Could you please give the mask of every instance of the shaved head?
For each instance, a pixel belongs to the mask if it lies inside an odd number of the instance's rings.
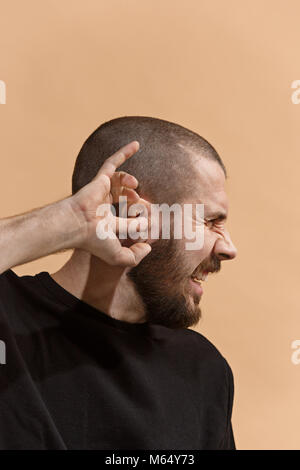
[[[137,190],[141,197],[150,201],[155,204],[165,203],[170,205],[183,202],[187,195],[191,196],[198,191],[191,174],[194,161],[203,158],[215,160],[222,168],[226,177],[226,169],[216,150],[202,137],[196,133],[172,122],[150,117],[134,116],[127,116],[111,120],[103,124],[94,131],[83,144],[76,161],[72,179],[72,195],[92,180],[105,160],[123,146],[136,139],[140,145],[139,151],[117,169],[120,171],[125,171],[136,177],[139,183]]]
[[[196,133],[177,124],[153,117],[127,116],[111,120],[103,124],[90,135],[82,147],[76,161],[72,181],[72,193],[75,193],[92,180],[106,159],[125,145],[133,141],[138,141],[140,145],[139,150],[119,167],[117,171],[125,171],[138,179],[138,186],[136,191],[142,199],[159,206],[166,204],[170,207],[176,204],[181,206],[188,202],[195,203],[203,203],[209,219],[205,227],[204,246],[190,251],[185,250],[185,239],[174,239],[172,222],[170,239],[157,239],[151,244],[152,250],[138,265],[126,270],[126,293],[130,292],[133,286],[133,298],[142,305],[143,315],[147,322],[159,324],[171,328],[187,328],[197,324],[201,316],[200,300],[202,295],[201,289],[194,279],[197,273],[220,271],[220,259],[232,259],[235,255],[235,250],[221,221],[211,221],[214,212],[227,214],[227,201],[224,185],[227,176],[225,166],[215,149],[202,137]],[[99,271],[104,272],[106,267],[100,264]],[[114,205],[118,216],[118,203]],[[95,284],[95,290],[99,292],[99,285]]]

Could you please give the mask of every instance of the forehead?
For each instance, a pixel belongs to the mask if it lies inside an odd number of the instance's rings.
[[[204,207],[205,215],[209,216],[217,212],[228,213],[228,198],[225,189],[225,184],[226,180],[223,169],[221,167],[218,162],[204,157],[195,156],[192,159],[191,191],[190,202],[195,203],[203,203]]]

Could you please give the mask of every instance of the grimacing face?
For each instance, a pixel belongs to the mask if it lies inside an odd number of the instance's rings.
[[[226,179],[223,170],[217,162],[204,158],[199,158],[194,161],[193,185],[195,181],[195,195],[184,202],[191,204],[204,203],[204,243],[201,249],[186,250],[185,245],[186,241],[191,242],[191,239],[159,239],[152,242],[152,251],[139,264],[128,271],[127,275],[134,284],[136,289],[144,304],[147,322],[159,324],[171,328],[186,328],[196,325],[201,317],[200,301],[203,287],[199,281],[192,281],[194,277],[200,278],[204,272],[218,272],[221,268],[221,261],[233,259],[238,254],[225,227],[226,218],[228,213],[228,202],[224,187]],[[193,223],[197,224],[196,218]]]

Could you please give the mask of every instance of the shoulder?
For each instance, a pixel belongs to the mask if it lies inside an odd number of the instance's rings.
[[[0,274],[0,291],[3,293],[8,293],[10,286],[11,286],[17,283],[19,279],[18,275],[15,272],[10,269],[7,270]]]
[[[34,276],[28,275],[19,276],[11,269],[9,269],[0,274],[0,290],[1,296],[6,298],[10,298],[10,294],[16,296],[18,292],[20,292],[24,287],[29,286],[34,282]]]
[[[190,329],[186,329],[184,334],[185,338],[185,344],[189,342],[192,345],[193,351],[191,359],[197,364],[197,369],[202,376],[205,375],[208,381],[213,387],[218,383],[222,390],[225,386],[225,388],[229,394],[229,401],[232,402],[234,391],[234,378],[232,370],[227,360],[215,345],[199,332]]]
[[[184,344],[185,346],[189,346],[198,353],[200,352],[205,355],[222,361],[224,358],[218,348],[208,339],[203,335],[195,330],[183,328],[183,329],[174,330],[175,335],[180,343]]]
[[[231,389],[233,386],[233,375],[231,367],[223,354],[210,340],[200,333],[191,329],[183,329],[177,331],[177,336],[180,336],[180,342],[182,346],[182,351],[187,353],[192,361],[196,362],[201,370],[209,372],[215,377],[219,377],[223,382],[224,380]]]
[[[227,360],[214,344],[202,334],[194,330],[185,328],[179,329],[171,329],[156,325],[156,339],[164,340],[170,352],[170,350],[178,357],[180,357],[180,362],[189,368],[190,365],[193,369],[195,367],[203,372],[207,371],[219,376],[222,380],[224,379],[229,385],[232,384],[233,377],[231,368]]]
[[[198,356],[204,355],[206,364],[205,363],[205,368],[212,371],[212,375],[219,378],[226,386],[231,396],[234,392],[234,378],[232,370],[230,365],[227,360],[224,356],[215,345],[199,332],[192,330],[187,330],[190,338],[193,337],[197,345],[198,343]]]
[[[6,282],[10,279],[13,279],[14,277],[18,277],[16,273],[11,269],[8,269],[0,274],[0,281],[2,282]]]

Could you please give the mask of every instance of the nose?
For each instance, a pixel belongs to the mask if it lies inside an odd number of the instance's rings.
[[[214,251],[220,260],[229,260],[234,259],[237,255],[237,250],[235,246],[232,241],[228,231],[224,230],[222,237],[218,238],[215,244]]]

